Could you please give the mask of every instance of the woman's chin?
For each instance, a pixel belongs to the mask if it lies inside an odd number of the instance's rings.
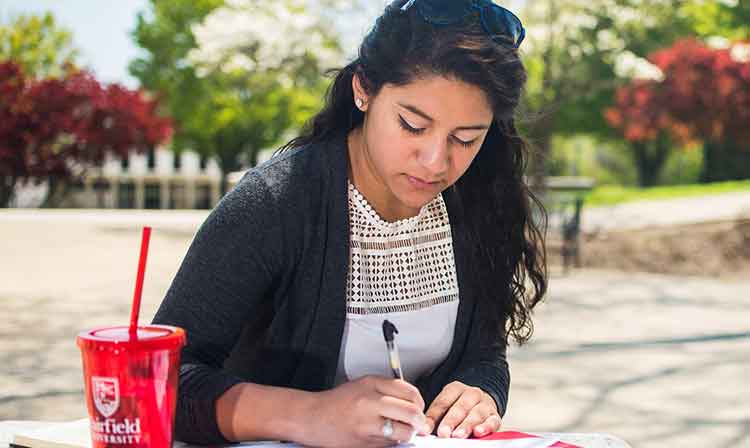
[[[430,193],[430,194],[423,192],[406,192],[400,195],[399,194],[399,199],[402,204],[407,208],[413,210],[415,215],[419,213],[422,208],[433,200],[436,196],[436,194]]]

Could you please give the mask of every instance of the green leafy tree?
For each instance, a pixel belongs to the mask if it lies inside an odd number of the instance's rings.
[[[324,61],[334,61],[340,52],[336,37],[330,33],[319,10],[312,8],[313,3],[299,0],[268,2],[236,0],[227,5],[215,0],[192,1],[177,0],[169,2],[152,2],[150,15],[140,14],[134,36],[137,43],[147,51],[146,55],[130,64],[131,72],[148,88],[162,93],[176,123],[175,150],[190,148],[206,156],[216,157],[223,175],[222,192],[226,191],[226,175],[246,164],[256,164],[259,151],[279,142],[286,131],[302,124],[318,106],[325,84],[321,75]],[[328,6],[323,2],[314,2],[319,6]]]
[[[73,45],[71,32],[57,25],[53,15],[48,12],[42,16],[34,15],[21,15],[4,25],[0,25],[0,60],[11,60],[20,65],[25,74],[38,78],[62,77],[75,71],[75,61],[78,51]]]
[[[152,0],[147,11],[138,14],[135,28],[132,34],[135,43],[145,51],[128,65],[130,73],[139,80],[143,87],[160,95],[165,112],[174,119],[175,133],[172,140],[172,149],[179,153],[184,149],[200,149],[191,130],[203,120],[200,114],[212,87],[209,82],[198,77],[194,66],[189,63],[187,56],[190,50],[197,46],[191,28],[202,21],[210,12],[223,4],[223,0],[196,0],[160,1]]]
[[[750,40],[750,3],[746,0],[696,0],[686,3],[682,6],[682,11],[691,21],[693,28],[700,37],[713,37],[718,36],[733,40]]]
[[[655,50],[667,46],[679,38],[692,33],[689,19],[677,13],[682,0],[541,0],[528,2],[523,14],[527,27],[528,42],[524,42],[525,60],[529,70],[529,81],[526,96],[526,102],[531,120],[525,127],[537,148],[532,164],[533,174],[539,183],[546,172],[546,161],[550,154],[553,135],[589,134],[601,139],[621,139],[606,123],[603,112],[612,105],[617,88],[636,78],[652,79],[659,74],[645,59],[646,55]]]

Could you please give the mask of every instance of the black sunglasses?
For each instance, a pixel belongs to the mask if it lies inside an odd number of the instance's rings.
[[[494,42],[501,44],[511,44],[515,49],[519,47],[525,36],[525,30],[519,18],[509,10],[494,3],[490,0],[410,0],[400,8],[406,12],[412,5],[416,5],[418,11],[425,21],[434,25],[449,25],[458,23],[474,11],[479,11],[482,27]]]

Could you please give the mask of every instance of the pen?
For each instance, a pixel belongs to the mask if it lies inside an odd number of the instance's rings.
[[[389,364],[394,378],[403,380],[403,373],[401,367],[400,358],[394,336],[398,331],[394,324],[387,320],[384,320],[382,325],[383,333],[387,348]],[[414,439],[418,432],[416,424],[414,427],[409,442]],[[386,425],[392,428],[390,419],[386,419]],[[424,423],[423,419],[419,425],[424,426]],[[386,430],[384,429],[384,435]]]
[[[389,364],[392,370],[394,378],[403,380],[403,375],[397,346],[393,335],[398,333],[398,331],[394,324],[387,320],[384,320],[382,325],[383,333],[387,348]]]

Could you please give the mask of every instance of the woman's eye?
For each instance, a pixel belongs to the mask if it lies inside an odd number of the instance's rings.
[[[402,128],[403,129],[409,132],[415,134],[419,134],[421,133],[426,129],[422,128],[415,128],[409,125],[403,118],[403,117],[399,116],[399,123]]]
[[[454,137],[454,138],[457,142],[463,146],[468,147],[472,146],[475,142],[475,140],[468,141],[464,141]]]
[[[425,131],[425,128],[415,128],[410,125],[399,115],[399,123],[402,128],[403,129],[413,134],[420,134]],[[475,143],[476,139],[469,141],[464,141],[454,136],[453,135],[453,139],[459,144],[465,147],[471,147]]]

